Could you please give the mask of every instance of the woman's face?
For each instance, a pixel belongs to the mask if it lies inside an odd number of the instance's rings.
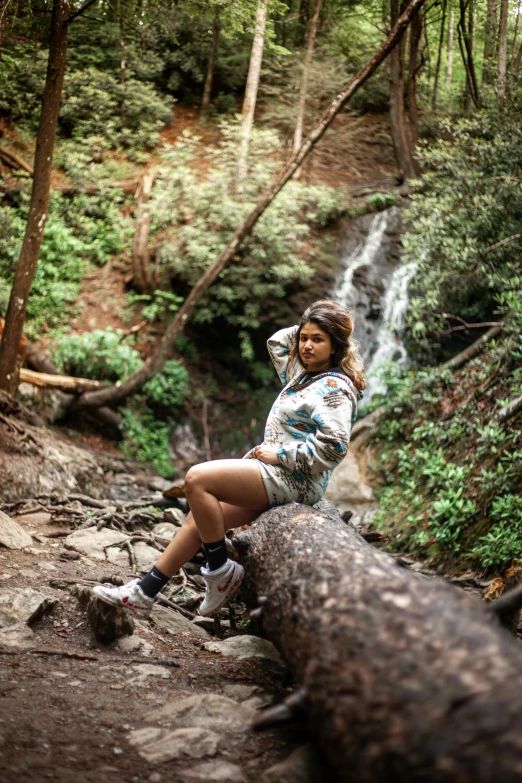
[[[331,365],[331,358],[335,351],[329,334],[312,321],[304,325],[301,329],[299,337],[299,354],[302,362],[310,372],[328,369]]]

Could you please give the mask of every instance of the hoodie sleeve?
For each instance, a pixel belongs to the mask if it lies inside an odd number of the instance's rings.
[[[317,428],[303,439],[289,442],[278,450],[277,455],[281,464],[293,473],[317,474],[334,469],[346,455],[349,444],[352,420],[353,402],[348,394],[337,386],[336,380],[331,377],[323,383],[316,394],[309,415]]]
[[[296,359],[290,363],[290,354],[292,350],[296,345],[296,340],[298,325],[278,330],[267,342],[267,346],[269,354],[281,382],[284,385],[294,378],[297,373],[304,370]]]

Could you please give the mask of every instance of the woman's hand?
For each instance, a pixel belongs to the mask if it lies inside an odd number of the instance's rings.
[[[277,455],[278,449],[274,447],[265,445],[265,444],[255,447],[254,453],[255,457],[261,461],[267,464],[276,465],[280,464],[279,460]]]

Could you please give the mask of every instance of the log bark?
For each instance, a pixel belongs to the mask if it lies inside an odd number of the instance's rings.
[[[499,26],[498,49],[497,93],[500,99],[505,98],[506,86],[507,56],[507,37],[508,27],[509,5],[509,0],[500,0],[500,15]]]
[[[497,22],[498,0],[487,0],[487,8],[485,29],[484,36],[484,50],[483,57],[482,80],[484,84],[491,84],[494,79],[494,60],[497,48],[498,20]]]
[[[429,781],[439,783],[522,780],[522,745],[519,728],[522,720],[522,689],[513,685],[520,682],[522,647],[494,621],[479,600],[439,580],[430,580],[399,567],[394,559],[368,545],[352,527],[343,523],[333,507],[322,502],[315,509],[294,503],[267,511],[246,531],[235,536],[246,569],[245,594],[251,605],[262,599],[261,627],[282,653],[300,687],[307,691],[307,725],[329,766],[333,780],[365,782]]]
[[[453,50],[454,28],[454,18],[455,14],[454,9],[450,6],[449,14],[447,48],[446,80],[446,84],[450,84],[452,82],[453,64]]]
[[[21,368],[19,378],[20,382],[24,382],[42,388],[53,388],[78,394],[88,391],[93,391],[99,389],[104,388],[105,384],[94,380],[54,374],[43,373]]]
[[[432,98],[432,108],[434,111],[437,109],[438,93],[440,73],[444,40],[447,4],[447,0],[442,0],[442,14],[438,48],[436,65],[435,69],[434,84]]]
[[[80,407],[94,407],[117,404],[136,392],[162,368],[168,356],[172,343],[182,332],[200,299],[234,256],[244,241],[250,234],[260,218],[324,134],[341,109],[364,83],[370,78],[401,39],[412,17],[424,4],[425,0],[412,0],[380,48],[326,109],[317,124],[306,137],[297,153],[293,154],[267,190],[259,199],[255,207],[236,230],[232,238],[213,264],[195,285],[161,339],[154,353],[137,372],[133,374],[119,386],[98,392],[89,392],[79,398],[76,404]]]
[[[304,120],[305,111],[308,89],[309,74],[312,61],[322,0],[315,0],[315,6],[311,22],[306,52],[303,67],[302,81],[301,82],[297,117],[294,138],[293,150],[295,154],[301,145],[303,136]],[[297,169],[293,178],[298,179],[300,175],[301,169]]]
[[[487,342],[496,337],[501,333],[502,327],[498,325],[492,327],[469,346],[461,352],[440,366],[443,368],[456,368],[473,358],[482,352]]]
[[[403,64],[404,54],[404,46],[402,41],[392,50],[390,58],[390,120],[392,140],[398,167],[405,180],[414,177],[416,173],[415,164],[411,152],[406,124],[404,104],[404,68]],[[399,14],[399,0],[391,0],[390,10],[392,27],[396,24]]]
[[[64,79],[66,60],[68,19],[70,7],[69,0],[54,0],[52,15],[48,65],[36,145],[33,185],[26,229],[11,291],[6,317],[6,325],[0,345],[0,388],[12,394],[16,392],[18,381],[18,345],[22,334],[28,300],[39,256],[48,210],[52,164],[58,116]]]
[[[413,157],[418,140],[419,130],[419,115],[417,97],[417,77],[420,67],[418,62],[423,23],[420,12],[413,17],[410,27],[408,62],[408,79],[407,84],[409,127],[410,145],[411,153],[417,175],[419,170]]]
[[[34,168],[15,153],[0,145],[0,159],[11,168],[25,170],[32,178],[34,175]]]

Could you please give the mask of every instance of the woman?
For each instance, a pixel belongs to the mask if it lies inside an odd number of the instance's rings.
[[[261,513],[270,507],[296,501],[312,506],[322,498],[333,468],[345,457],[348,448],[351,425],[355,419],[358,401],[365,386],[363,368],[356,345],[352,339],[353,321],[344,308],[330,300],[321,300],[311,305],[302,316],[300,325],[280,330],[268,342],[268,350],[284,388],[274,403],[266,424],[263,443],[246,454],[244,458],[212,461],[191,467],[185,478],[185,490],[190,512],[181,528],[148,574],[121,587],[98,586],[93,591],[100,599],[112,605],[123,605],[137,617],[148,618],[156,596],[169,580],[203,546],[208,564],[200,569],[207,588],[199,612],[208,615],[218,610],[237,589],[244,575],[244,567],[227,557],[225,530],[253,522]]]

